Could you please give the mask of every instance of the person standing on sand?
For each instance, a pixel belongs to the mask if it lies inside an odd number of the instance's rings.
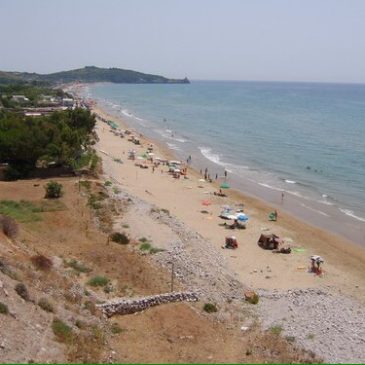
[[[216,181],[218,178],[218,174],[216,172],[215,179]]]
[[[224,170],[224,175],[226,180],[227,178],[227,174],[228,176],[227,170]]]
[[[282,192],[281,195],[281,202],[283,205],[284,201],[284,192]]]

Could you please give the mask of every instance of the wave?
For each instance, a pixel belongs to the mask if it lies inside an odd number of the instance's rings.
[[[167,144],[169,148],[169,149],[174,150],[180,150],[180,148],[174,144],[172,143],[167,142]]]
[[[293,180],[285,179],[284,180],[285,182],[289,184],[296,184],[297,182]]]
[[[308,209],[324,216],[330,217],[329,216],[327,213],[321,211],[308,206],[302,203],[301,202],[301,206],[302,206]]]
[[[284,190],[280,188],[276,187],[273,186],[265,183],[262,183],[258,182],[257,184],[264,187],[268,188],[272,190],[279,191],[283,192]]]
[[[345,209],[339,208],[340,211],[346,215],[351,217],[359,221],[364,222],[365,222],[365,218],[361,217],[358,216],[354,214],[354,212],[348,209]]]
[[[121,113],[124,115],[128,117],[133,118],[139,121],[143,121],[145,120],[141,118],[128,111],[127,109],[123,109],[122,108]]]
[[[198,147],[203,156],[214,163],[218,164],[219,165],[224,166],[224,165],[221,160],[219,154],[216,154],[212,152],[211,148],[207,147]]]

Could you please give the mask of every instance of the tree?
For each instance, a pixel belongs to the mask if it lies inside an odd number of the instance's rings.
[[[45,197],[45,198],[52,199],[59,198],[62,196],[63,192],[63,188],[62,184],[58,183],[54,181],[49,181],[45,187],[46,192]]]

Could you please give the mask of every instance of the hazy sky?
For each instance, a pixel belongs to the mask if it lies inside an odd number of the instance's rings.
[[[103,67],[120,67],[172,77],[187,77],[194,79],[283,80],[365,82],[365,0],[131,0],[0,0],[0,69],[46,73],[92,65]]]

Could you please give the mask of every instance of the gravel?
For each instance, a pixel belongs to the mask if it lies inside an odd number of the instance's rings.
[[[283,327],[282,335],[294,337],[297,344],[306,349],[313,351],[326,362],[335,363],[363,363],[365,359],[365,308],[354,299],[331,291],[329,287],[325,289],[307,289],[289,290],[284,292],[259,290],[260,302],[258,308],[260,317],[264,328],[270,328],[276,326]]]

